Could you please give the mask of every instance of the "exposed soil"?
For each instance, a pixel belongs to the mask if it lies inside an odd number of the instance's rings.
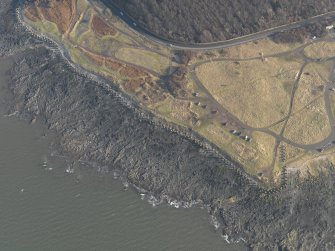
[[[128,92],[135,92],[137,90],[144,84],[142,79],[138,79],[136,80],[132,80],[128,81],[123,85],[125,90]]]
[[[51,0],[47,1],[41,0],[36,0],[34,1],[30,1],[27,8],[29,12],[29,18],[34,21],[40,18],[40,14],[44,19],[57,24],[59,30],[63,35],[67,31],[76,13],[75,9],[76,7],[76,0]]]
[[[118,71],[122,66],[123,68],[122,64],[119,63],[109,58],[107,58],[105,63],[106,67],[107,67],[114,71]]]
[[[93,17],[91,26],[96,35],[100,37],[108,35],[112,36],[116,35],[116,30],[112,27],[105,23],[101,18],[96,15],[93,16]]]
[[[137,69],[129,66],[124,66],[122,69],[121,67],[120,74],[131,78],[135,78],[148,76],[148,74]]]
[[[41,20],[41,19],[35,6],[31,5],[30,5],[25,8],[25,16],[29,19],[34,22]]]

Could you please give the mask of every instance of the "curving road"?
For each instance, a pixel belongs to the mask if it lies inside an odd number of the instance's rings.
[[[308,24],[319,22],[325,20],[331,19],[335,19],[335,11],[330,12],[316,16],[312,17],[308,19],[284,25],[276,27],[255,33],[224,41],[215,42],[209,43],[186,43],[170,40],[160,36],[150,31],[136,22],[131,16],[124,12],[122,8],[121,8],[110,0],[100,0],[106,6],[117,16],[133,29],[150,40],[163,45],[168,46],[174,49],[183,50],[198,50],[215,49],[219,49],[226,48],[262,39],[268,37],[277,33],[283,32],[288,30],[302,27]],[[100,5],[96,0],[90,0],[88,1],[95,5]],[[103,9],[105,7],[101,6],[99,7]]]

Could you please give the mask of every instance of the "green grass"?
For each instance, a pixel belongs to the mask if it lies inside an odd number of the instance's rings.
[[[169,59],[158,54],[150,51],[138,49],[130,48],[122,48],[116,52],[116,57],[120,59],[131,63],[154,71],[163,75],[169,66],[170,59],[169,61]]]
[[[35,30],[43,34],[45,34],[58,41],[58,42],[62,41],[62,35],[59,31],[57,25],[53,23],[46,20],[34,22],[32,22],[28,20],[25,21],[30,24]]]

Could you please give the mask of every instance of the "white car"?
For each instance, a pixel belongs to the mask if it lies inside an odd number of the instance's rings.
[[[125,14],[121,11],[120,14],[122,16]]]
[[[137,25],[134,21],[133,24],[134,26],[138,26]]]

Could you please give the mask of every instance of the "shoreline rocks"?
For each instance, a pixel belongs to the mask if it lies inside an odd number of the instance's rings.
[[[335,195],[334,191],[335,174],[334,166],[328,167],[329,173],[320,174],[319,179],[299,179],[298,175],[287,178],[287,186],[278,193],[267,193],[247,178],[239,168],[235,168],[233,163],[201,144],[194,141],[191,134],[181,135],[179,131],[168,130],[150,119],[142,118],[132,107],[120,101],[119,97],[103,86],[97,85],[95,81],[79,74],[64,64],[64,60],[60,54],[43,46],[43,42],[35,40],[15,23],[15,1],[5,0],[0,7],[0,13],[8,24],[5,29],[0,29],[0,36],[8,37],[0,40],[0,54],[22,52],[17,54],[12,72],[12,82],[9,88],[13,96],[11,102],[12,112],[17,111],[20,116],[28,121],[35,119],[41,121],[58,135],[57,143],[62,155],[68,156],[75,162],[86,163],[94,168],[103,167],[104,172],[114,173],[126,182],[135,186],[155,204],[164,201],[175,207],[191,205],[196,202],[207,206],[215,224],[229,242],[244,240],[250,249],[259,250],[273,250],[277,248],[292,250],[322,250],[335,248],[334,236]],[[23,43],[25,50],[21,49]]]

